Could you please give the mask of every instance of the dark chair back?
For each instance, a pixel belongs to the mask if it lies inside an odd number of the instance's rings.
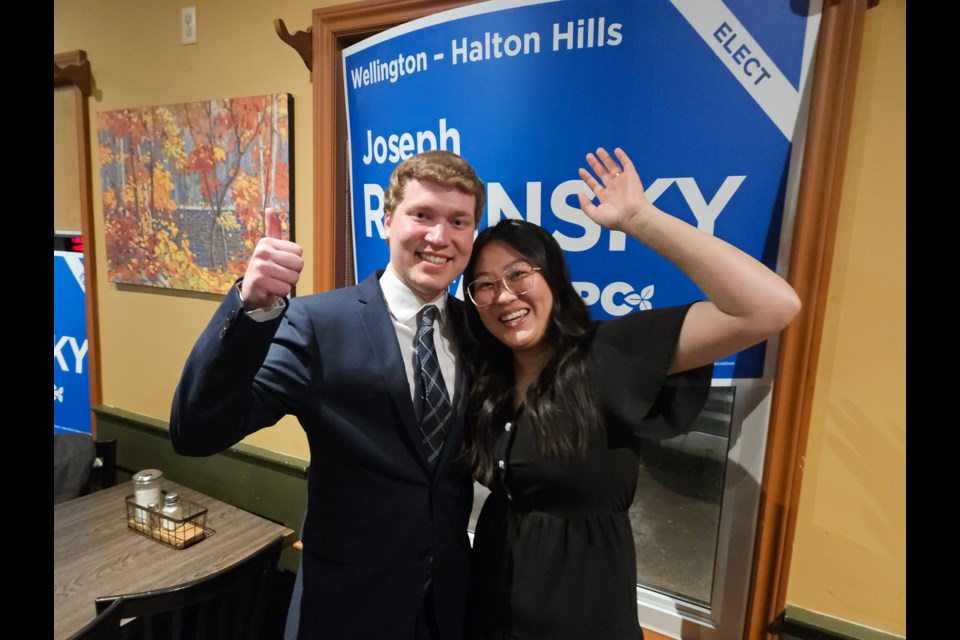
[[[96,447],[90,434],[78,433],[53,433],[54,500],[54,505],[80,496],[87,486],[96,456]]]
[[[116,462],[117,440],[94,440],[90,434],[80,433],[55,433],[53,442],[54,446],[54,505],[96,491],[116,485]]]
[[[116,482],[117,439],[95,440],[96,458],[85,491],[87,493],[115,486]]]
[[[283,544],[283,538],[279,538],[238,564],[187,584],[155,591],[96,598],[97,612],[104,611],[117,600],[122,600],[121,611],[122,618],[137,618],[123,626],[123,638],[143,638],[147,640],[166,638],[179,640],[191,638],[206,640],[216,638],[227,640],[260,640],[263,614],[271,576],[275,572]]]
[[[83,628],[71,637],[70,640],[121,640],[120,627],[121,616],[122,598],[117,598],[108,607],[99,612],[97,616]]]

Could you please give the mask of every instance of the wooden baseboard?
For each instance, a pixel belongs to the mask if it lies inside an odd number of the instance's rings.
[[[826,615],[791,605],[786,605],[780,633],[781,640],[905,640],[905,636],[901,636]]]

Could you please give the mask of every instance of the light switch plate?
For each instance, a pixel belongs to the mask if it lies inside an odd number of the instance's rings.
[[[181,40],[182,44],[195,44],[197,40],[196,6],[181,8]]]

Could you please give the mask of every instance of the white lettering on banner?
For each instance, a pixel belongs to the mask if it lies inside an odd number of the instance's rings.
[[[385,239],[385,230],[383,224],[383,219],[384,213],[383,209],[384,191],[380,185],[376,184],[363,184],[363,190],[365,233],[366,237],[372,237],[371,223],[376,226],[378,234],[381,239]],[[371,204],[374,197],[378,200],[375,207]]]
[[[451,41],[452,55],[452,64],[454,65],[500,58],[505,56],[514,57],[522,53],[526,55],[540,53],[540,35],[535,32],[529,32],[522,35],[510,35],[504,38],[497,32],[485,32],[483,40],[474,40],[470,41],[465,37]]]
[[[411,133],[391,134],[385,138],[379,135],[374,137],[372,130],[367,130],[366,134],[367,142],[367,151],[362,157],[362,161],[366,166],[374,162],[381,164],[386,162],[397,163],[424,151],[438,149],[449,150],[460,156],[460,132],[455,128],[447,128],[447,121],[442,117],[439,121],[439,147],[438,136],[429,130],[416,132],[416,143]]]
[[[590,282],[572,282],[573,286],[578,292],[586,305],[591,306],[599,302],[602,309],[611,316],[623,316],[637,309],[646,310],[653,308],[651,301],[655,289],[654,285],[648,285],[639,292],[629,283],[617,281],[608,284],[601,290],[597,284]]]
[[[648,199],[653,204],[671,185],[676,184],[695,219],[698,228],[713,235],[716,221],[747,177],[741,175],[726,177],[717,191],[708,202],[695,179],[691,177],[655,179],[645,191]],[[603,228],[587,216],[578,206],[569,205],[568,200],[580,192],[592,198],[593,194],[582,179],[563,181],[550,194],[550,209],[555,217],[581,228],[584,232],[579,236],[571,236],[556,230],[553,235],[564,251],[581,252],[593,249],[601,239]],[[488,182],[487,187],[487,226],[494,226],[501,218],[520,219],[542,226],[542,182],[526,182],[526,209],[522,212],[499,182]],[[366,237],[373,237],[373,225],[381,239],[385,238],[382,219],[384,190],[379,184],[363,184],[364,225]],[[626,251],[626,234],[619,231],[609,231],[608,251]]]
[[[623,297],[634,292],[634,288],[626,282],[614,282],[604,288],[601,294],[601,307],[609,314],[615,316],[621,316],[631,312],[633,309],[629,304],[621,304],[616,302],[614,296],[618,294]]]
[[[580,179],[563,182],[555,189],[551,197],[551,207],[553,212],[558,218],[579,226],[584,229],[584,234],[578,238],[571,237],[556,231],[552,234],[564,250],[577,252],[589,250],[599,241],[602,227],[591,219],[580,209],[579,204],[575,207],[567,204],[567,198],[578,193],[583,193],[589,197],[593,196],[592,190]]]
[[[519,33],[504,34],[486,31],[482,35],[462,36],[450,38],[450,58],[452,66],[495,60],[501,60],[522,56],[533,56],[541,54],[541,39],[551,38],[551,46],[547,51],[564,52],[603,47],[616,47],[624,41],[623,23],[610,21],[604,15],[555,23],[543,29]],[[352,90],[356,91],[368,86],[383,82],[397,83],[402,77],[428,71],[428,56],[436,63],[442,63],[446,58],[446,51],[423,51],[412,54],[399,53],[395,58],[371,60],[350,68],[350,59],[358,52],[386,41],[389,37],[379,35],[347,48],[343,53]],[[517,0],[518,2],[536,4],[544,0]]]
[[[502,213],[504,218],[523,220],[523,216],[507,194],[501,183],[492,182],[487,184],[488,218],[488,226],[494,226],[501,218]],[[537,225],[541,224],[541,182],[527,182],[527,197],[526,220]]]
[[[714,224],[716,219],[743,182],[747,176],[728,176],[710,202],[706,202],[694,179],[689,177],[674,179],[678,186],[684,198],[697,220],[699,229],[713,236],[714,230]]]
[[[800,106],[800,92],[794,87],[769,56],[725,4],[720,0],[670,0],[675,7],[773,122],[788,140],[792,140]],[[808,20],[820,19],[811,15]]]
[[[428,70],[426,52],[419,52],[413,55],[399,54],[396,59],[392,59],[386,62],[378,59],[371,61],[364,67],[354,67],[350,72],[353,88],[356,89],[386,80],[392,83],[396,83],[400,77]]]
[[[83,372],[83,361],[88,349],[88,343],[86,339],[79,345],[74,337],[68,336],[62,336],[58,341],[54,334],[53,356],[62,371],[69,371],[70,369],[64,357],[63,349],[65,345],[69,344],[74,358],[75,369],[75,373],[80,374]]]
[[[623,25],[619,23],[613,23],[608,26],[605,25],[606,17],[580,19],[575,22],[569,20],[566,24],[554,23],[553,28],[552,51],[558,51],[562,47],[567,50],[619,45],[622,41],[622,35],[620,31]]]
[[[657,178],[645,191],[648,199],[652,204],[675,182],[697,222],[697,227],[707,233],[713,234],[716,220],[747,177],[742,176],[728,176],[708,203],[693,177],[667,178]],[[592,249],[600,240],[602,227],[589,218],[579,207],[568,204],[568,199],[581,192],[592,198],[594,194],[582,180],[569,180],[558,185],[551,194],[550,207],[555,217],[584,229],[583,234],[575,238],[555,230],[553,236],[565,251],[581,252]],[[488,207],[487,224],[492,227],[503,217],[524,220],[524,216],[500,183],[490,182],[488,186]],[[542,182],[528,182],[526,196],[526,220],[542,226],[541,200]],[[626,234],[619,231],[610,231],[608,251],[626,251]]]
[[[586,305],[590,306],[596,303],[600,299],[601,291],[598,285],[590,282],[572,282],[573,287],[576,289]]]

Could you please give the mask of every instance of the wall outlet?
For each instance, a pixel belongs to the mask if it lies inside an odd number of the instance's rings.
[[[197,40],[196,6],[186,7],[181,9],[181,40],[182,44],[195,44]]]

